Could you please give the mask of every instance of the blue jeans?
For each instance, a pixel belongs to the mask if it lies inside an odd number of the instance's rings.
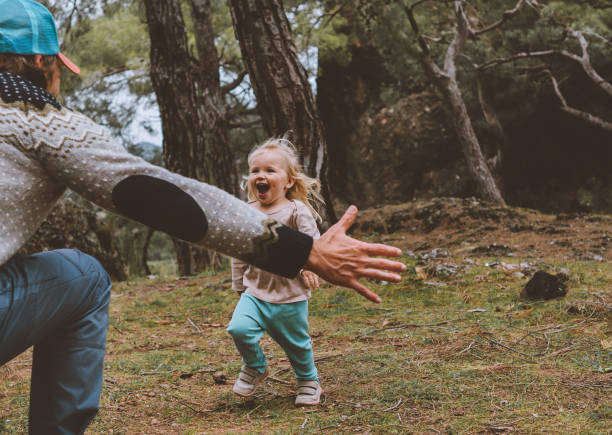
[[[227,329],[232,337],[245,365],[264,374],[267,365],[267,361],[259,342],[264,332],[268,333],[284,350],[295,372],[297,380],[318,380],[318,373],[314,363],[314,358],[310,336],[308,334],[308,300],[283,304],[275,304],[262,301],[248,294],[243,293],[234,311],[233,316]]]
[[[34,345],[30,396],[29,429],[31,434],[82,434],[97,412],[101,390],[111,284],[109,277],[97,260],[79,251],[63,249],[25,256],[17,255],[0,267],[0,366]]]

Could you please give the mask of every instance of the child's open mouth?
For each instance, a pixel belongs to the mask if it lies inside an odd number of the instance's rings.
[[[270,189],[270,185],[266,182],[257,182],[255,186],[258,191],[260,194],[264,194],[266,192]]]

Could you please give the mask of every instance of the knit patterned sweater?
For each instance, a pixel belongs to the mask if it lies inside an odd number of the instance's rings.
[[[0,72],[0,266],[10,259],[37,230],[65,189],[69,188],[102,207],[189,242],[241,259],[262,269],[288,277],[294,277],[305,263],[312,247],[312,238],[277,222],[216,187],[169,172],[127,152],[105,129],[82,114],[63,107],[47,92],[17,75]]]

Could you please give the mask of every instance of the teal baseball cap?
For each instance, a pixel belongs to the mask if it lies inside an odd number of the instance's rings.
[[[63,65],[75,74],[80,74],[80,68],[60,52],[55,21],[50,11],[42,4],[34,0],[0,0],[0,53],[10,53],[28,55],[36,54],[45,55],[57,55]]]

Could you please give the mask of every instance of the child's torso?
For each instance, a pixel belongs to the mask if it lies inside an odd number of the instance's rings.
[[[251,295],[261,300],[272,303],[291,303],[306,300],[311,297],[311,292],[304,284],[300,276],[293,279],[286,278],[264,271],[253,266],[249,266],[244,273],[243,283],[247,288],[246,293]],[[291,200],[283,207],[273,210],[268,216],[281,223],[306,233],[316,238],[320,235],[319,234],[316,223],[309,209],[302,202],[295,200]]]

